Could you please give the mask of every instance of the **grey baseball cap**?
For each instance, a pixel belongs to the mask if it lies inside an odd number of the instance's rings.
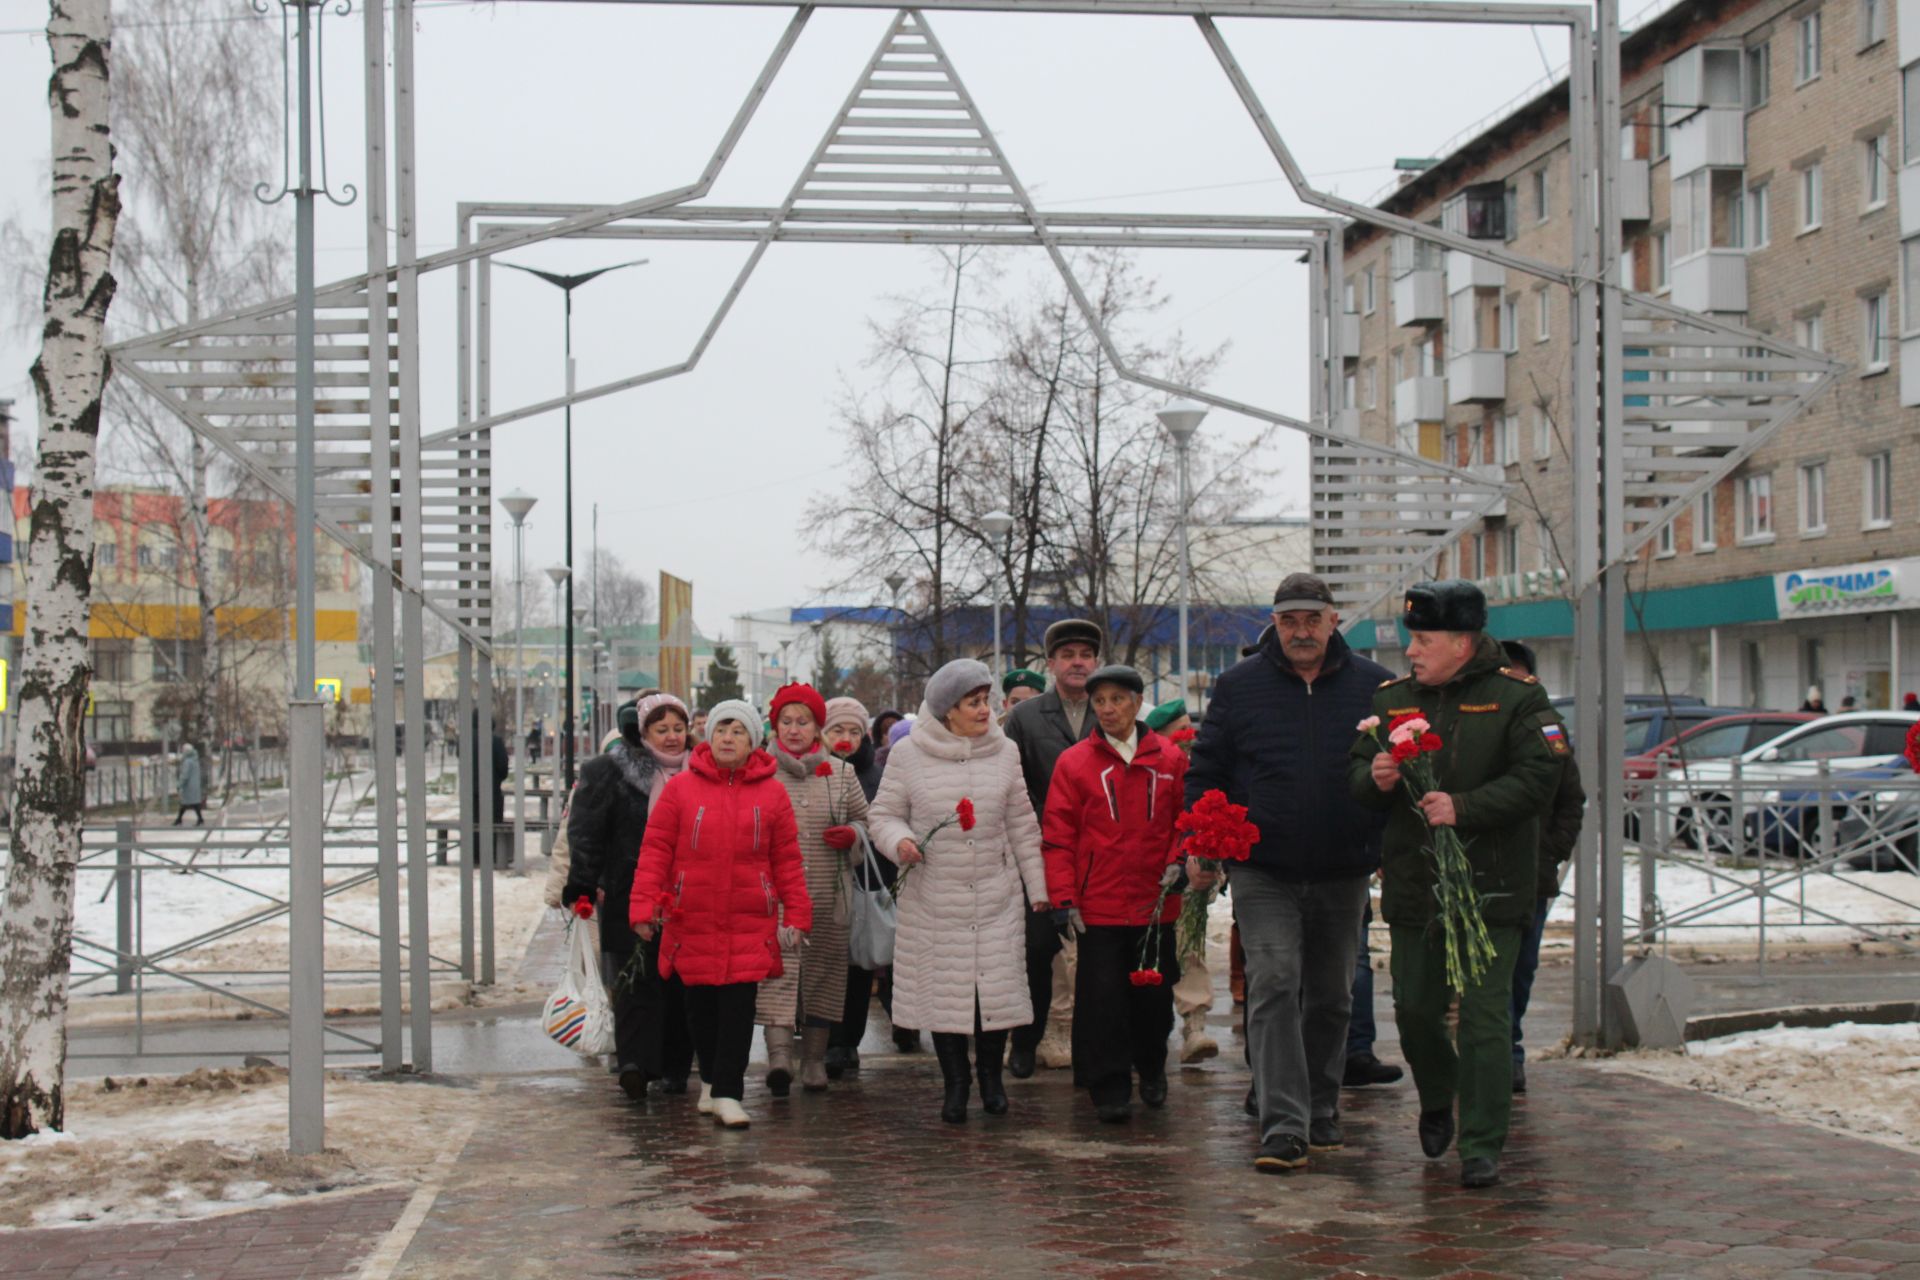
[[[1335,604],[1333,593],[1323,580],[1310,573],[1299,572],[1289,575],[1279,584],[1274,597],[1273,612],[1278,613],[1294,610],[1319,610],[1332,608]]]

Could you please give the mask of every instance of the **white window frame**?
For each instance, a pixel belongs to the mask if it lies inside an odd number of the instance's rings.
[[[1750,186],[1745,195],[1745,215],[1744,222],[1748,249],[1765,249],[1771,244],[1771,218],[1770,213],[1771,179]]]
[[[1659,528],[1656,537],[1655,557],[1661,559],[1671,558],[1676,554],[1677,548],[1674,521],[1669,520]]]
[[[1653,234],[1653,286],[1656,295],[1669,293],[1671,283],[1671,243],[1670,232],[1664,230]]]
[[[1887,37],[1889,29],[1888,0],[1860,0],[1858,12],[1859,51],[1864,51],[1884,41]]]
[[[1535,523],[1535,568],[1543,572],[1552,569],[1552,540],[1550,526],[1543,518]]]
[[[1713,488],[1707,488],[1695,499],[1693,510],[1693,549],[1696,554],[1713,552],[1718,549],[1717,536],[1717,491]]]
[[[1883,133],[1863,140],[1861,145],[1862,165],[1862,188],[1863,212],[1872,212],[1885,207],[1888,203],[1890,168],[1888,161],[1888,136]]]
[[[1892,509],[1893,494],[1890,450],[1867,455],[1863,460],[1862,530],[1875,530],[1889,528],[1893,524]]]
[[[1503,466],[1516,464],[1520,461],[1519,448],[1519,415],[1514,412],[1507,412],[1496,419],[1494,444],[1495,464]]]
[[[1519,351],[1518,326],[1518,295],[1506,295],[1501,298],[1499,314],[1499,342],[1501,351],[1510,354]]]
[[[1824,208],[1824,175],[1821,163],[1815,161],[1799,171],[1799,198],[1798,203],[1799,225],[1797,234],[1804,234],[1821,229]]]
[[[1920,332],[1920,236],[1901,241],[1900,299],[1902,311],[1900,330],[1902,337]]]
[[[1742,477],[1736,486],[1737,500],[1737,541],[1743,545],[1758,545],[1773,541],[1776,536],[1772,472],[1759,472]]]
[[[1817,537],[1827,534],[1827,466],[1823,460],[1800,465],[1798,472],[1798,482],[1800,517],[1800,532],[1803,537]]]
[[[1902,165],[1920,164],[1920,61],[1903,67],[1900,72],[1901,82],[1900,86],[1902,114]]]
[[[1885,372],[1891,365],[1892,331],[1889,294],[1885,288],[1861,297],[1862,331],[1860,354],[1864,375]]]
[[[1370,358],[1363,362],[1361,383],[1362,409],[1371,410],[1378,408],[1378,362],[1374,359]]]
[[[1509,574],[1517,573],[1519,569],[1519,535],[1517,526],[1509,522],[1501,531],[1499,542],[1500,554],[1500,572]]]
[[[1544,408],[1536,405],[1531,409],[1534,415],[1533,438],[1533,459],[1544,463],[1551,458],[1553,442],[1552,419]]]
[[[1536,303],[1536,317],[1535,342],[1548,342],[1551,338],[1551,324],[1550,291],[1546,285],[1534,287],[1533,293]]]
[[[1747,47],[1743,61],[1745,105],[1749,111],[1764,107],[1770,100],[1771,61],[1769,40]]]
[[[1817,9],[1800,17],[1796,23],[1796,61],[1795,66],[1796,88],[1819,79],[1821,72],[1822,44],[1821,11]]]
[[[1551,215],[1550,188],[1547,164],[1543,164],[1531,172],[1530,179],[1530,189],[1533,205],[1533,222],[1536,226],[1549,222]]]
[[[1377,308],[1376,275],[1374,266],[1368,265],[1362,275],[1363,315],[1373,315]]]

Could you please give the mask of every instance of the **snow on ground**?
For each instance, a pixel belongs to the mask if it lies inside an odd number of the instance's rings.
[[[319,1155],[294,1157],[286,1154],[287,1074],[276,1068],[247,1068],[74,1084],[67,1089],[67,1132],[45,1132],[23,1142],[0,1144],[0,1228],[191,1218],[242,1206],[257,1207],[336,1188],[419,1180],[446,1143],[459,1140],[482,1103],[477,1090],[413,1081],[378,1081],[350,1074],[330,1074],[327,1083],[327,1149]]]
[[[1695,863],[1665,857],[1656,863],[1657,898],[1665,920],[1688,919],[1669,928],[1669,942],[1751,948],[1758,937],[1760,899],[1751,892],[1758,879],[1767,878],[1766,921],[1768,947],[1782,943],[1843,943],[1864,940],[1859,930],[1825,920],[1819,912],[1853,923],[1875,925],[1875,932],[1895,937],[1920,938],[1920,877],[1906,872],[1847,871],[1790,879],[1794,864],[1782,859],[1767,860],[1762,867],[1715,867],[1710,871]],[[1549,923],[1573,923],[1576,875],[1571,872],[1551,909]],[[1641,872],[1639,854],[1629,851],[1625,863],[1625,898],[1637,916]],[[1693,909],[1722,898],[1726,902],[1696,917]],[[1627,922],[1630,932],[1637,924],[1632,915]]]
[[[219,868],[184,874],[163,870],[136,874],[135,950],[151,957],[186,939],[271,909],[287,894],[287,871],[255,869],[245,863],[286,862],[284,850],[264,850],[242,860],[235,852],[203,854],[199,864],[220,863]],[[287,961],[287,922],[283,913],[161,963],[187,972],[230,971],[212,980],[219,985],[282,983]],[[370,879],[326,899],[325,959],[329,971],[360,970],[370,982],[379,965],[378,885]],[[112,963],[117,927],[117,903],[110,872],[83,870],[77,881],[75,978],[96,974]],[[494,878],[495,933],[499,955],[516,963],[542,912],[541,881],[534,876],[497,873]],[[457,858],[447,866],[431,866],[429,896],[432,924],[432,952],[437,960],[458,963],[460,930],[460,869]],[[329,843],[328,862],[373,862],[374,850],[369,846]],[[329,868],[326,879],[333,886],[366,873],[353,868]],[[97,980],[76,989],[76,997],[111,993],[111,983]],[[181,985],[149,972],[145,980],[149,989]],[[400,919],[406,921],[408,892],[404,873],[400,884]],[[475,897],[476,923],[480,888],[476,870]],[[166,856],[184,862],[186,857],[169,852]]]
[[[1766,1111],[1920,1152],[1920,1023],[1884,1025],[1844,1023],[1824,1028],[1772,1028],[1688,1044],[1686,1053],[1641,1051],[1591,1061],[1598,1069],[1633,1074],[1706,1092]]]

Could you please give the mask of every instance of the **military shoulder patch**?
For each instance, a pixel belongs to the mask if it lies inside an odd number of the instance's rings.
[[[1502,666],[1499,670],[1500,674],[1516,681],[1529,685],[1539,683],[1534,675],[1519,675],[1510,668]]]
[[[1556,719],[1543,722],[1539,727],[1539,732],[1551,752],[1558,757],[1563,757],[1571,754],[1571,747],[1563,724]]]
[[[1410,676],[1403,676],[1403,677],[1382,681],[1378,688],[1387,688],[1397,684],[1403,683],[1412,678]]]

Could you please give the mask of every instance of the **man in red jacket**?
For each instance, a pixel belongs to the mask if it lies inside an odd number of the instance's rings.
[[[1132,668],[1112,664],[1096,671],[1086,683],[1099,732],[1065,750],[1054,768],[1045,806],[1042,832],[1050,898],[1079,938],[1072,1048],[1076,1086],[1088,1088],[1101,1121],[1116,1123],[1130,1118],[1133,1077],[1138,1074],[1141,1100],[1153,1108],[1167,1100],[1166,1045],[1173,1023],[1172,990],[1179,976],[1175,931],[1185,874],[1177,858],[1175,822],[1181,808],[1187,758],[1177,746],[1139,722],[1145,683]]]

